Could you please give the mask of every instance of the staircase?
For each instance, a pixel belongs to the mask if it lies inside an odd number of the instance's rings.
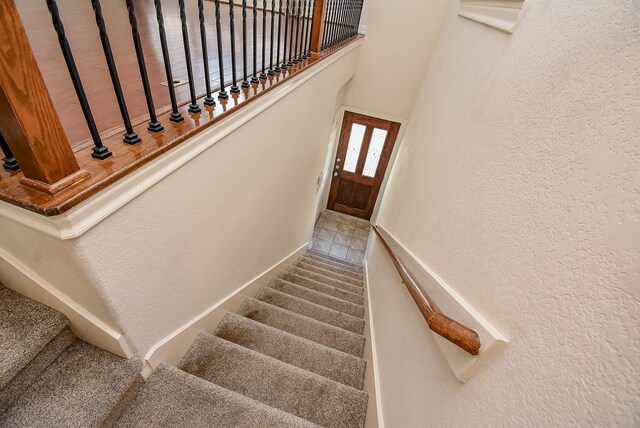
[[[0,419],[0,426],[31,426],[206,427],[364,427],[369,397],[363,390],[367,363],[363,357],[365,345],[365,308],[362,267],[309,250],[253,296],[246,298],[237,312],[225,315],[213,333],[201,332],[177,367],[162,363],[140,387],[140,362],[123,360],[74,338],[67,326],[68,321],[57,312],[7,289],[2,289],[1,332],[11,326],[15,339],[7,349],[3,337],[0,386],[4,414]],[[17,316],[25,313],[31,314],[28,320]],[[12,299],[19,303],[4,305]]]
[[[139,374],[142,368],[141,361],[134,359],[126,360],[77,339],[68,327],[69,321],[65,316],[50,308],[0,285],[0,427],[86,427],[108,425],[117,419],[122,411],[133,398],[142,379]]]

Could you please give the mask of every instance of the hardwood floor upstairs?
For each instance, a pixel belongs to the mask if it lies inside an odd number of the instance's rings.
[[[78,0],[66,2],[59,9],[55,0],[47,0],[48,11],[32,0],[8,0],[0,3],[0,145],[5,155],[4,170],[0,170],[0,199],[46,216],[59,215],[213,124],[225,118],[361,37],[357,33],[363,0],[307,0],[246,2],[239,4],[200,0],[127,0],[118,6],[113,2],[92,1],[93,10]]]

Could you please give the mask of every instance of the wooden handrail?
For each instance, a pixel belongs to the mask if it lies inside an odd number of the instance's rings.
[[[431,297],[418,283],[389,244],[382,234],[380,226],[374,225],[373,229],[385,248],[402,280],[421,312],[431,330],[459,347],[472,355],[476,355],[480,354],[481,344],[478,333],[466,326],[448,317],[442,313]]]

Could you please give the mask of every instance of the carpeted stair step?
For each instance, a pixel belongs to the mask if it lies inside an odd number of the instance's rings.
[[[338,288],[360,295],[364,295],[364,289],[360,286],[355,285],[333,278],[325,276],[315,272],[309,271],[305,269],[298,267],[294,266],[290,266],[287,271],[313,280],[318,281],[331,286]]]
[[[352,264],[346,264],[346,260],[336,261],[320,256],[310,252],[305,252],[301,257],[308,260],[312,260],[320,262],[326,265],[338,267],[340,268],[353,270],[355,272],[359,273],[363,273],[363,269],[362,266],[356,266]]]
[[[310,249],[311,250],[307,250],[307,254],[313,255],[329,261],[331,261],[339,263],[358,268],[362,268],[362,264],[348,261],[331,256],[327,254]]]
[[[135,401],[117,422],[116,426],[125,428],[134,427],[178,427],[201,428],[215,427],[226,428],[261,428],[266,427],[311,428],[317,425],[202,379],[180,370],[163,362],[146,381]]]
[[[359,305],[364,305],[364,296],[360,293],[355,293],[328,285],[324,283],[290,272],[284,272],[280,274],[279,278],[285,281],[319,292]]]
[[[6,410],[32,383],[36,381],[53,361],[74,341],[75,337],[68,327],[69,321],[64,315],[53,309],[2,286],[0,290],[0,414]]]
[[[202,331],[179,365],[182,370],[221,386],[273,407],[295,415],[324,427],[364,427],[368,397],[366,393],[235,344]]]
[[[213,335],[277,359],[284,362],[358,389],[362,389],[366,366],[365,360],[274,328],[233,313],[228,313],[221,321]]]
[[[362,270],[354,268],[344,265],[341,266],[332,264],[324,260],[318,260],[308,256],[309,255],[302,255],[299,260],[303,262],[318,266],[319,267],[330,270],[335,269],[339,272],[346,274],[353,274],[355,278],[363,279],[363,275]]]
[[[305,270],[323,275],[323,276],[339,280],[343,282],[351,284],[362,288],[362,279],[358,279],[338,273],[332,270],[325,269],[312,265],[302,262],[296,262],[295,265]]]
[[[0,426],[17,427],[96,427],[110,423],[126,403],[135,393],[140,383],[141,361],[133,359],[126,360],[76,339],[25,393],[18,398],[0,420]]]
[[[362,319],[364,315],[364,306],[354,304],[335,297],[288,282],[280,278],[272,278],[267,286],[281,292],[297,297],[316,304],[356,317]]]
[[[365,341],[364,337],[351,332],[316,320],[278,307],[252,298],[246,298],[238,312],[239,314],[256,321],[321,344],[359,357],[363,356]]]
[[[347,269],[340,268],[320,262],[302,258],[293,263],[297,266],[308,269],[308,271],[310,267],[321,269],[326,272],[330,271],[334,273],[349,277],[361,282],[363,278],[363,274]]]
[[[364,327],[364,320],[319,305],[294,296],[289,295],[268,287],[262,287],[256,295],[255,299],[271,304],[295,313],[353,332],[357,334],[362,334]]]
[[[363,272],[363,265],[346,260],[342,259],[336,259],[326,254],[320,254],[316,252],[307,251],[300,256],[307,259],[319,261],[323,263],[345,269],[349,269],[356,272],[361,273]],[[322,257],[327,256],[329,257]]]

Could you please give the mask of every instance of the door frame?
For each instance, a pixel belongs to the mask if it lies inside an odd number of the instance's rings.
[[[349,111],[355,113],[399,123],[400,127],[396,139],[380,188],[372,213],[370,221],[374,225],[377,220],[380,206],[385,196],[385,191],[390,177],[393,171],[398,151],[401,145],[407,125],[408,119],[351,106],[347,105],[342,105],[336,112],[333,125],[333,132],[330,138],[330,150],[331,156],[327,158],[325,165],[322,201],[316,217],[317,218],[322,210],[327,208],[328,204],[330,190],[333,170],[335,164],[345,112]]]

